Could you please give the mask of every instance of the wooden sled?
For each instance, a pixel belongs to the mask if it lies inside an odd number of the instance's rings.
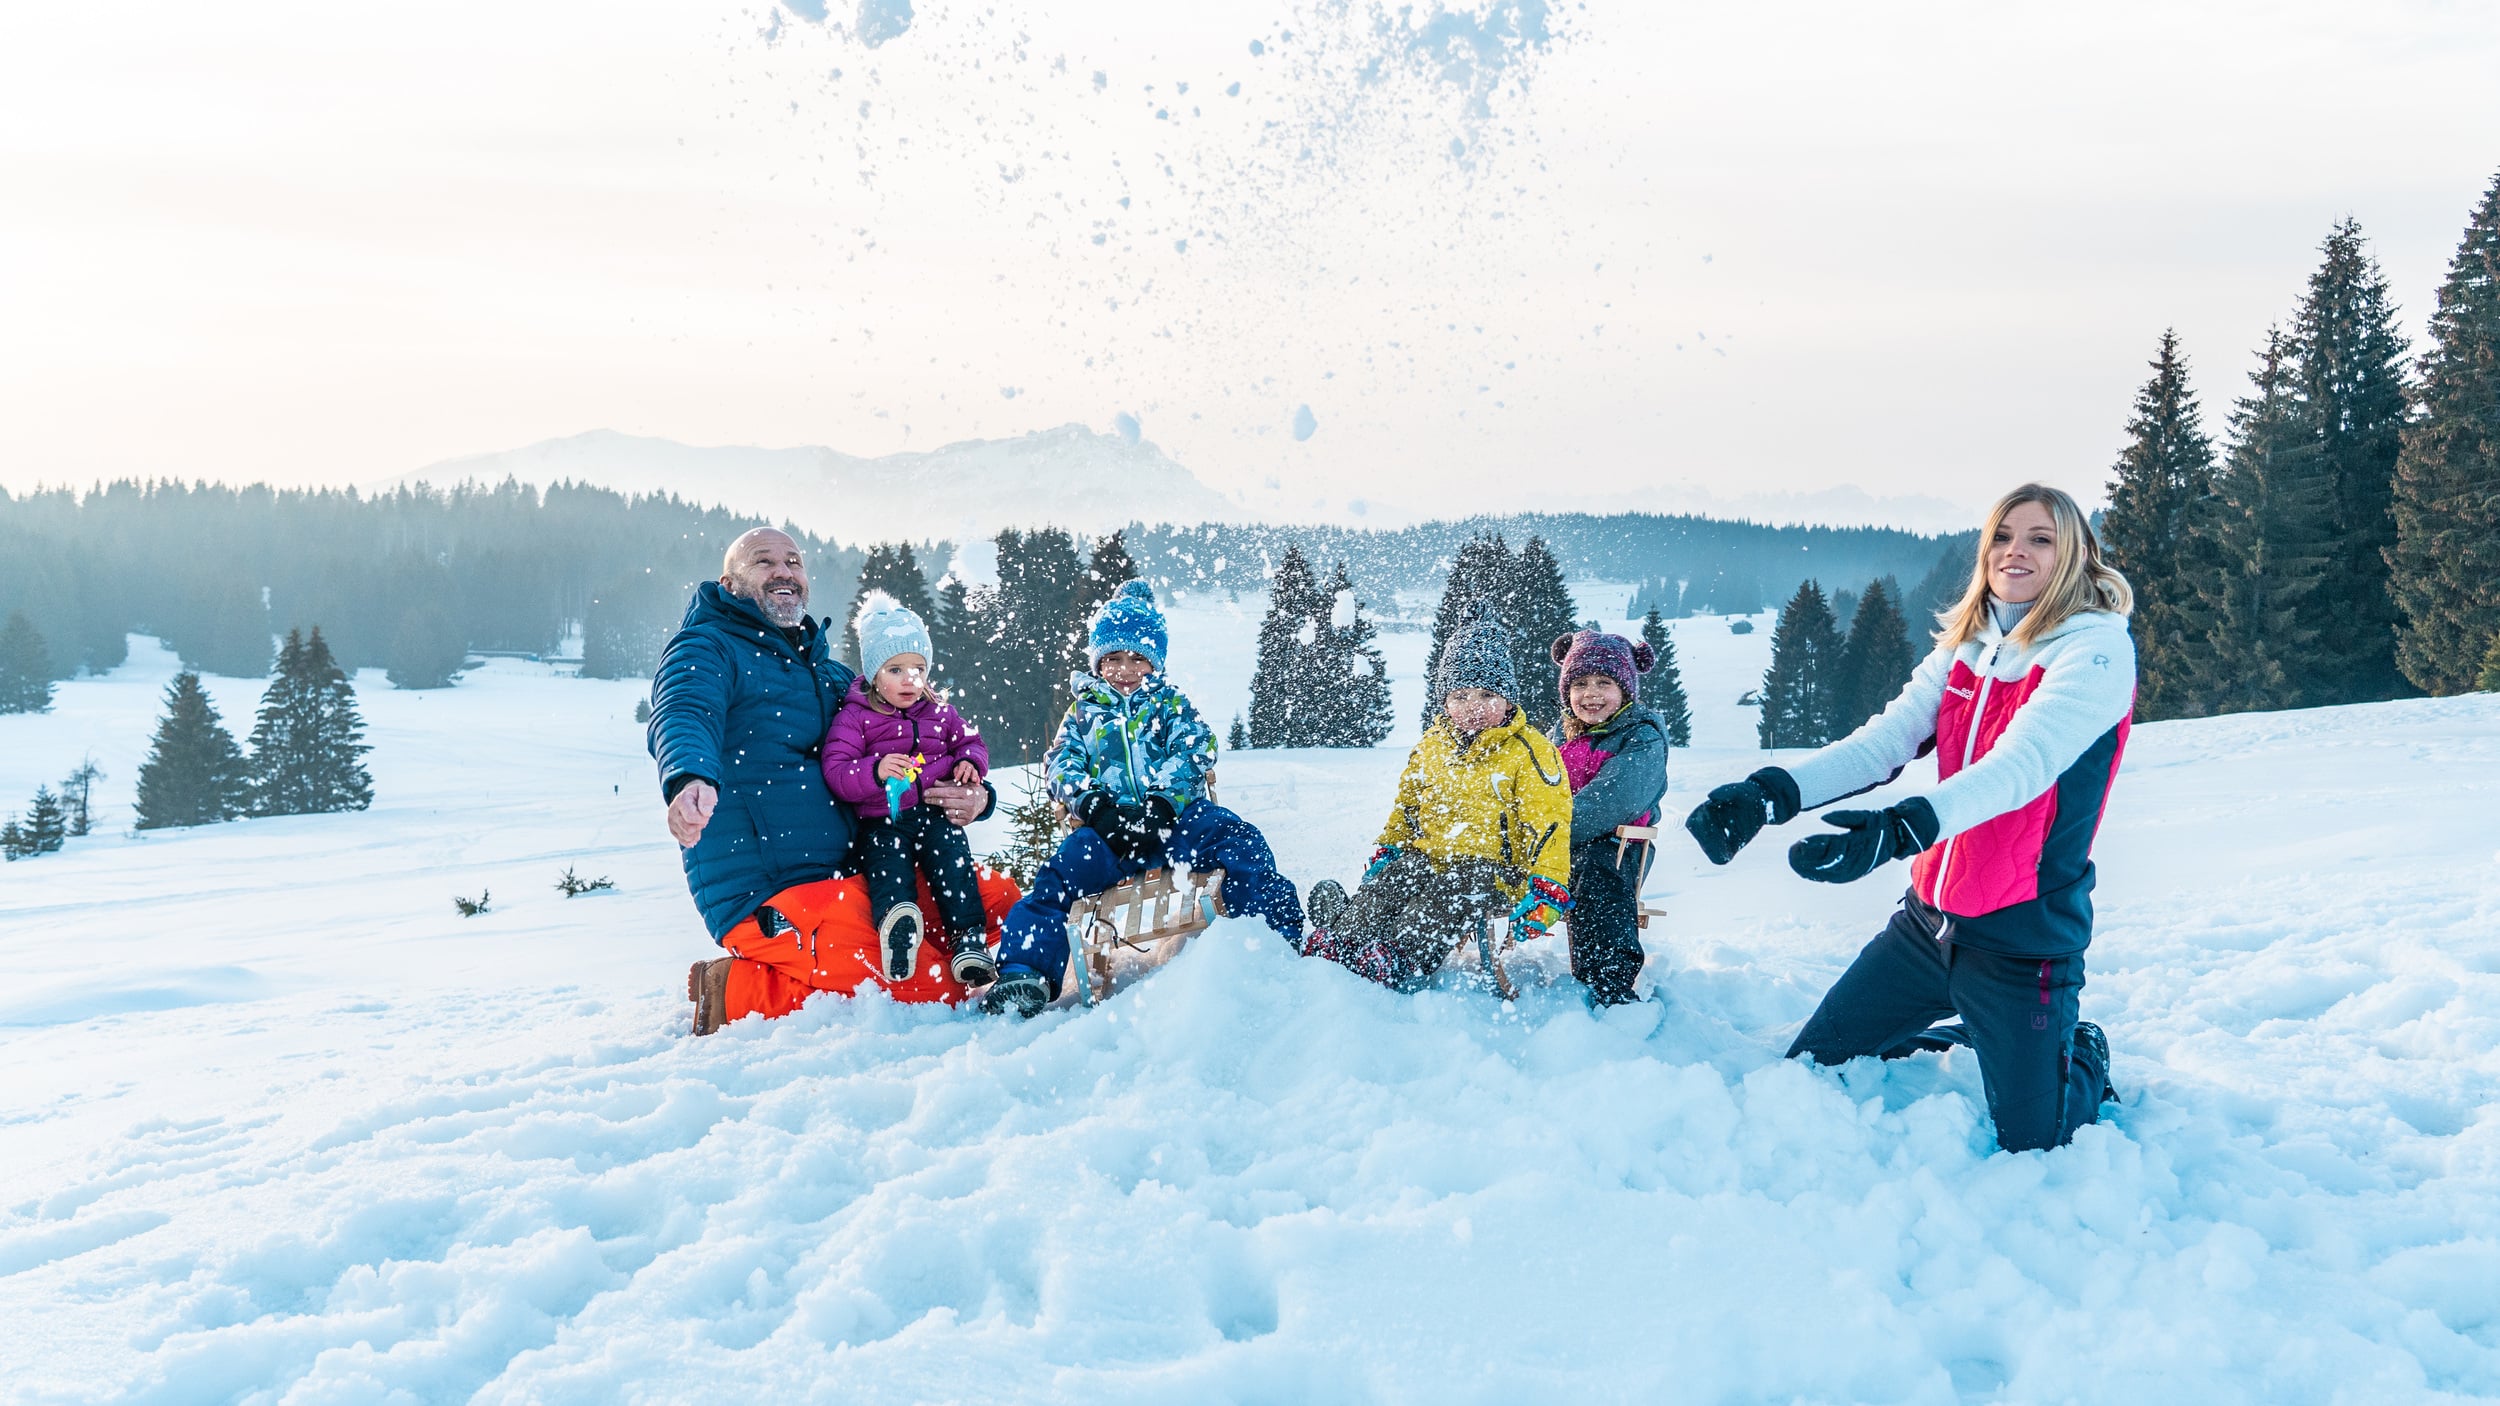
[[[1219,868],[1202,871],[1150,870],[1070,906],[1070,964],[1061,992],[1088,1006],[1107,998],[1118,988],[1171,961],[1193,936],[1226,914],[1220,893],[1225,872]]]
[[[1489,916],[1479,920],[1471,938],[1459,944],[1462,951],[1472,945],[1478,973],[1505,1002],[1517,999],[1517,988],[1507,972],[1508,960],[1518,945],[1508,919]],[[1664,916],[1666,910],[1638,902],[1655,859],[1657,830],[1649,826],[1624,825],[1616,828],[1617,845],[1616,862],[1619,870],[1631,843],[1645,843],[1644,856],[1633,884],[1637,906],[1636,927],[1645,930],[1652,916]],[[1568,916],[1547,937],[1567,936]]]

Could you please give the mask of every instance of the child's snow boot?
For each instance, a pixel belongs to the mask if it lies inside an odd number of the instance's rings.
[[[981,934],[976,932],[956,939],[951,957],[951,971],[957,982],[967,987],[977,987],[993,983],[998,977],[998,967]]]
[[[915,902],[897,903],[881,921],[878,929],[883,975],[888,982],[900,982],[912,976],[924,928],[923,916]]]
[[[1333,880],[1322,880],[1312,885],[1304,901],[1304,908],[1309,925],[1315,929],[1326,928],[1333,925],[1350,904],[1350,900],[1342,886]]]
[[[706,961],[697,961],[690,967],[687,992],[688,999],[696,1005],[692,1034],[701,1036],[713,1033],[725,1023],[726,985],[733,959],[725,957]]]
[[[996,981],[981,998],[980,1007],[985,1013],[999,1014],[1011,1011],[1021,1017],[1029,1019],[1039,1014],[1052,1000],[1048,985],[1042,974],[1027,967],[1011,965],[1000,970]]]
[[[2074,1043],[2093,1060],[2101,1072],[2100,1103],[2118,1103],[2119,1097],[2109,1077],[2109,1052],[2104,1032],[2095,1023],[2078,1021],[2075,1028]]]

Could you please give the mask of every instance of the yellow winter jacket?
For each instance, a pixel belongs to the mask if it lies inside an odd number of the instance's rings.
[[[1396,807],[1377,841],[1378,845],[1411,847],[1440,862],[1471,857],[1494,861],[1511,871],[1507,886],[1514,898],[1524,891],[1531,875],[1568,886],[1572,803],[1564,765],[1554,745],[1515,709],[1509,721],[1462,743],[1446,716],[1435,718],[1411,753],[1400,779]]]

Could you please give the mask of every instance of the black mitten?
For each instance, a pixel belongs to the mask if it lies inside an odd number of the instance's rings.
[[[1782,768],[1768,767],[1757,770],[1744,781],[1715,787],[1703,804],[1693,810],[1684,824],[1713,864],[1725,865],[1767,824],[1784,824],[1800,810],[1800,794],[1794,781]]]
[[[1931,806],[1924,798],[1914,797],[1878,811],[1852,810],[1829,812],[1822,818],[1841,829],[1841,833],[1812,835],[1793,844],[1789,852],[1790,867],[1803,878],[1819,882],[1842,883],[1862,878],[1890,859],[1911,857],[1933,844],[1940,827]]]
[[[1109,791],[1097,789],[1083,792],[1070,807],[1070,813],[1082,827],[1092,829],[1108,837],[1108,827],[1114,822],[1116,815],[1116,803]]]
[[[1135,862],[1144,857],[1158,840],[1148,807],[1142,804],[1124,803],[1116,807],[1112,818],[1107,825],[1096,827],[1113,853],[1124,861]]]
[[[1178,813],[1172,802],[1166,797],[1158,794],[1149,796],[1146,802],[1150,826],[1159,834],[1168,835],[1176,824]]]

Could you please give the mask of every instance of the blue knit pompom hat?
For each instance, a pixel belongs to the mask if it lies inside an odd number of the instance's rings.
[[[918,654],[933,669],[936,662],[930,635],[923,619],[882,590],[871,590],[862,596],[854,621],[858,637],[863,677],[872,681],[887,663],[901,654]]]
[[[1156,672],[1163,670],[1167,648],[1167,625],[1148,582],[1134,579],[1124,582],[1095,615],[1089,627],[1090,658],[1097,669],[1104,655],[1121,651],[1133,651],[1145,657]]]

